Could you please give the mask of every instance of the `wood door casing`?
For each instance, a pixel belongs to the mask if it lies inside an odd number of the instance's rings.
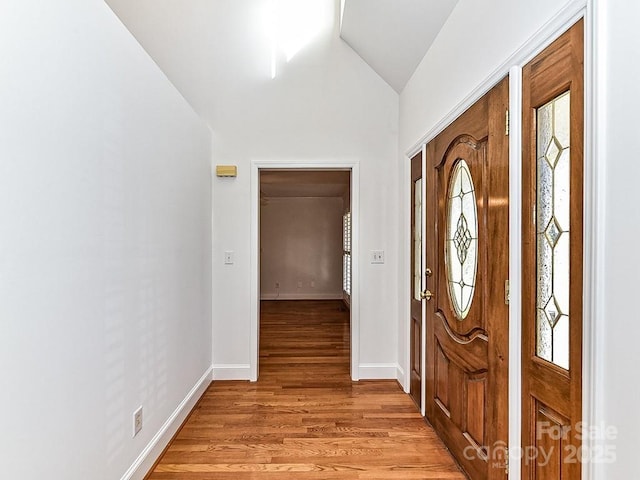
[[[583,207],[583,23],[582,19],[523,68],[523,196],[522,359],[523,390],[522,395],[522,443],[524,450],[522,461],[522,478],[528,480],[576,480],[581,478],[579,423],[582,419],[582,351]],[[538,271],[537,250],[538,225],[536,207],[538,201],[537,182],[538,159],[540,154],[537,150],[537,110],[567,92],[570,92],[569,113],[570,126],[569,139],[569,232],[569,301],[568,370],[537,356],[537,284],[540,280]]]
[[[416,182],[422,178],[422,151],[411,158],[411,198],[410,202],[411,208],[411,244],[410,283],[411,287],[410,304],[410,394],[419,409],[422,407],[422,365],[423,351],[422,333],[423,329],[422,306],[422,301],[416,298],[415,272],[416,266],[416,253],[415,243],[417,234],[422,235],[422,232],[416,232],[416,225],[422,230],[422,218],[416,219]],[[420,260],[421,265],[420,270],[422,270],[422,263]],[[421,285],[419,289],[421,292]]]
[[[504,294],[505,282],[508,278],[508,140],[505,123],[508,106],[508,79],[504,79],[427,145],[427,168],[425,179],[430,186],[427,193],[427,217],[433,219],[427,230],[427,267],[432,269],[433,276],[427,279],[426,287],[435,295],[427,304],[426,327],[427,331],[426,402],[427,417],[467,474],[474,480],[506,479],[506,451],[508,436],[508,309]],[[460,159],[464,159],[468,165],[475,189],[477,216],[477,264],[475,292],[467,316],[459,321],[453,310],[448,286],[445,256],[445,241],[450,174]]]

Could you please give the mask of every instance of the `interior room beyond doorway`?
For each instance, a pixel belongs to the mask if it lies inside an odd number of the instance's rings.
[[[332,300],[343,299],[349,304],[350,268],[350,253],[345,246],[345,218],[350,215],[350,171],[339,171],[266,170],[260,172],[260,300]]]

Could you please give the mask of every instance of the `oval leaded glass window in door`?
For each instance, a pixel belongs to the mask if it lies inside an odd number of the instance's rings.
[[[478,254],[478,230],[476,196],[472,177],[467,162],[463,159],[459,159],[453,168],[447,198],[448,204],[447,209],[445,249],[445,255],[448,289],[454,313],[459,320],[463,320],[468,315],[472,302],[475,289]]]

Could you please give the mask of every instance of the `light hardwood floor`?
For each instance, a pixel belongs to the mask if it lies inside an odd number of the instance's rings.
[[[209,388],[179,433],[149,476],[149,480],[239,480],[248,479],[265,480],[366,479],[370,480],[415,479],[465,479],[434,432],[424,421],[411,400],[394,381],[371,381],[351,382],[349,371],[349,315],[340,301],[269,301],[261,304],[260,373],[259,382],[216,381]]]

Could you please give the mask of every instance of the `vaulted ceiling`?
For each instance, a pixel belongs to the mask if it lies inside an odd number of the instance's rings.
[[[215,128],[215,95],[224,95],[229,88],[250,90],[253,83],[263,80],[254,78],[259,70],[275,77],[283,66],[304,47],[308,47],[321,32],[338,34],[397,92],[401,91],[443,25],[458,0],[339,0],[105,0],[192,106]]]
[[[433,42],[458,0],[344,0],[341,25],[341,37],[395,90],[400,93]]]

